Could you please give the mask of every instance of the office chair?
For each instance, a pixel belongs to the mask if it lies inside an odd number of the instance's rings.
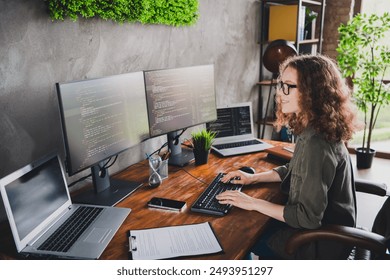
[[[293,235],[288,241],[286,245],[286,253],[293,254],[303,245],[307,243],[321,240],[336,241],[353,247],[348,259],[362,260],[373,259],[390,259],[390,255],[385,251],[390,249],[390,197],[388,197],[377,214],[373,224],[372,231],[345,226],[335,225],[326,225],[314,230],[304,230]],[[388,196],[386,183],[377,183],[366,180],[359,179],[355,179],[356,191],[381,196]]]

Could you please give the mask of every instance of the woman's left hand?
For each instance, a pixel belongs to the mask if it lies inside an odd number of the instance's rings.
[[[230,204],[237,207],[247,210],[254,210],[255,208],[256,199],[245,194],[245,193],[238,191],[226,191],[222,193],[217,195],[216,197],[220,204]]]

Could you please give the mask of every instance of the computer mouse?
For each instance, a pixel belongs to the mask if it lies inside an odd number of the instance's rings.
[[[244,166],[239,169],[240,170],[247,173],[253,174],[255,173],[255,169],[252,167],[248,166]]]

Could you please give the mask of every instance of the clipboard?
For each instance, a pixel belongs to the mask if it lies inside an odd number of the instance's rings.
[[[129,230],[127,234],[129,245],[129,259],[136,260],[148,260],[169,259],[187,256],[195,256],[212,254],[223,253],[223,249],[209,221],[204,223],[192,224],[135,230]]]

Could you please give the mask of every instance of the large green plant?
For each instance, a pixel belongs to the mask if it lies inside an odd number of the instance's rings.
[[[45,0],[49,9],[50,17],[54,20],[63,20],[68,17],[75,22],[79,16],[86,18],[98,17],[106,20],[110,19],[118,23],[129,22],[140,22],[144,24],[163,24],[177,26],[188,26],[196,23],[198,16],[198,0],[81,0]]]
[[[390,52],[389,47],[380,41],[386,36],[390,36],[390,14],[385,12],[382,16],[362,14],[358,14],[351,19],[347,24],[341,24],[339,28],[339,43],[337,49],[338,54],[337,61],[344,76],[352,79],[354,87],[354,96],[357,102],[358,107],[364,114],[364,123],[365,123],[362,147],[367,153],[370,149],[372,134],[380,109],[384,106],[389,104],[390,100],[390,89],[383,83],[386,72],[389,70],[390,62]]]

